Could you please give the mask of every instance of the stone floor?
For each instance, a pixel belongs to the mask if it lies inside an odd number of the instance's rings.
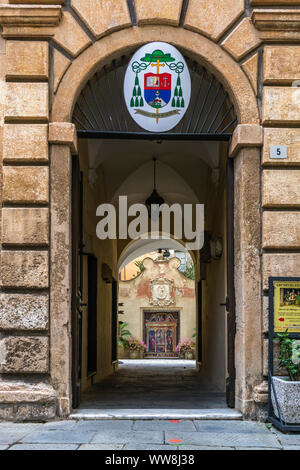
[[[0,450],[7,450],[138,450],[228,450],[300,450],[300,434],[283,434],[273,428],[268,429],[265,424],[245,421],[161,420],[68,420],[45,423],[24,424],[10,423],[0,423]]]
[[[274,428],[269,429],[262,423],[241,421],[241,415],[235,410],[227,409],[224,393],[216,391],[208,384],[203,382],[195,368],[195,361],[153,360],[122,361],[118,372],[83,395],[81,407],[75,411],[69,420],[44,423],[0,423],[0,450],[161,450],[226,450],[245,449],[300,450],[300,434],[282,434]],[[115,419],[118,415],[123,419]]]
[[[212,412],[216,410],[227,415],[234,414],[227,409],[225,394],[216,390],[209,384],[204,382],[200,377],[196,367],[195,361],[179,360],[121,360],[118,371],[107,379],[96,385],[88,392],[82,395],[81,406],[73,413],[74,418],[104,417],[153,418],[166,418],[175,416],[184,418],[197,417],[200,410],[207,410]]]

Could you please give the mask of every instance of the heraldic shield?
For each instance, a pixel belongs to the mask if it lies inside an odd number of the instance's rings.
[[[156,74],[152,73],[148,73],[144,75],[144,96],[147,103],[152,107],[157,109],[162,108],[168,104],[171,98],[171,89],[172,77],[170,73]]]
[[[182,55],[175,47],[169,44],[161,42],[154,42],[142,46],[133,56],[128,65],[124,79],[124,96],[127,108],[131,116],[135,122],[145,129],[153,132],[163,132],[174,127],[183,117],[189,104],[191,93],[191,81],[189,71]]]

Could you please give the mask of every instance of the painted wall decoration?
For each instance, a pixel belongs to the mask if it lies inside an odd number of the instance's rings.
[[[175,304],[175,299],[172,295],[174,283],[174,281],[170,279],[162,278],[152,279],[150,282],[151,296],[150,300],[150,304],[156,306],[167,306]]]
[[[147,349],[145,353],[145,357],[177,357],[176,346],[178,342],[179,334],[179,316],[178,312],[144,312],[144,341],[147,346]]]
[[[191,80],[189,71],[186,63],[181,53],[173,46],[167,43],[161,42],[152,42],[140,48],[133,56],[127,67],[124,82],[124,96],[128,111],[137,124],[144,129],[153,132],[165,132],[175,127],[183,117],[189,105],[191,93]]]

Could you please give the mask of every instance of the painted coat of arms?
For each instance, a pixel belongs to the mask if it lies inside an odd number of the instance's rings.
[[[174,47],[169,44],[161,42],[154,42],[144,46],[137,51],[132,58],[127,68],[124,81],[124,95],[127,108],[133,119],[144,129],[154,132],[163,132],[172,129],[183,117],[189,104],[191,92],[191,83],[189,71],[184,59],[180,52]]]
[[[174,281],[169,279],[163,278],[159,278],[157,279],[152,279],[150,282],[150,287],[151,293],[150,304],[154,306],[161,306],[159,307],[172,305],[176,302],[173,296],[172,298],[172,293],[174,286]]]

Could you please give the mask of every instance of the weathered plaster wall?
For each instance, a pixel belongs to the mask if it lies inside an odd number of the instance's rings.
[[[181,261],[177,258],[171,258],[170,260],[154,261],[150,258],[146,258],[144,261],[145,270],[139,275],[131,280],[119,282],[119,299],[124,305],[125,314],[118,319],[129,323],[128,327],[134,337],[143,340],[143,310],[163,311],[167,310],[180,311],[180,340],[191,339],[196,325],[196,309],[195,286],[195,281],[186,278],[178,269]],[[169,279],[174,281],[174,287],[171,298],[175,302],[171,305],[153,306],[151,302],[152,297],[150,283],[151,280],[157,280],[161,278]]]
[[[88,141],[84,140],[79,142],[80,168],[83,173],[83,234],[84,252],[94,254],[97,258],[98,264],[97,321],[97,372],[93,379],[93,383],[96,383],[103,378],[113,372],[114,368],[111,361],[112,339],[112,293],[111,284],[107,284],[102,278],[102,263],[106,264],[110,267],[114,274],[115,279],[118,279],[116,241],[112,240],[108,240],[100,241],[96,235],[96,225],[99,220],[96,216],[96,210],[98,205],[106,201],[105,187],[104,182],[102,168],[98,167],[96,180],[93,185],[89,181],[89,158],[87,142]],[[82,318],[83,322],[82,347],[82,391],[91,385],[91,379],[87,377],[87,307],[83,307],[83,313]],[[84,286],[83,293],[83,303],[88,303],[87,288],[87,258],[83,257],[84,266],[83,277]]]
[[[227,295],[226,272],[226,159],[226,147],[220,157],[220,172],[219,181],[217,185],[212,182],[211,178],[207,179],[208,191],[205,207],[206,219],[205,229],[211,233],[212,240],[216,240],[219,236],[222,241],[223,253],[219,260],[211,259],[210,263],[205,265],[205,280],[202,281],[202,320],[203,358],[200,373],[203,378],[220,390],[225,391],[225,385],[227,373],[227,327],[226,322],[227,313],[225,307],[219,304],[224,304]]]

